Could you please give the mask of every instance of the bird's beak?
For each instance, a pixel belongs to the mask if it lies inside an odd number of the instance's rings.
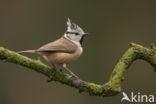
[[[82,35],[86,36],[90,33],[85,33]]]

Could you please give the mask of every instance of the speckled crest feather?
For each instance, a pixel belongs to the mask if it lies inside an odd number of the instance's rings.
[[[70,22],[72,21],[68,18],[67,23],[67,30],[71,32],[77,32],[82,34],[86,34],[85,33],[82,29],[83,28],[81,28],[76,24],[74,22]]]

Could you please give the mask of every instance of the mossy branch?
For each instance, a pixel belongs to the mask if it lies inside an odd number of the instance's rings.
[[[19,54],[18,53],[7,49],[2,47],[0,47],[0,59],[2,60],[6,60],[9,62],[21,65],[35,71],[40,73],[50,78],[51,78],[52,81],[56,81],[67,85],[73,87],[77,88],[79,91],[80,92],[86,92],[90,94],[91,95],[108,97],[109,96],[113,96],[121,92],[121,85],[124,78],[124,75],[129,66],[136,60],[139,59],[145,60],[146,61],[152,65],[155,70],[156,68],[156,47],[153,45],[149,48],[144,47],[138,44],[132,43],[131,43],[130,47],[123,55],[116,65],[107,83],[103,84],[98,84],[90,82],[84,81],[83,80],[72,77],[68,74],[63,72],[58,72],[54,70],[53,70],[48,66],[43,63],[39,60],[35,60]]]

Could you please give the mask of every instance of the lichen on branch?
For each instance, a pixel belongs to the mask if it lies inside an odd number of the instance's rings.
[[[8,62],[14,63],[23,66],[40,73],[46,76],[52,80],[50,81],[56,81],[67,85],[73,87],[77,88],[79,91],[80,92],[85,92],[90,94],[90,95],[107,97],[109,96],[113,96],[121,92],[121,85],[124,78],[124,75],[126,71],[135,60],[140,59],[144,60],[151,64],[155,70],[156,68],[156,47],[152,44],[150,48],[147,48],[135,43],[131,43],[130,46],[130,48],[126,51],[118,62],[115,66],[109,79],[107,83],[102,84],[98,84],[90,82],[85,81],[78,78],[72,77],[68,74],[64,72],[58,72],[50,67],[46,65],[39,60],[35,60],[22,55],[10,50],[3,47],[0,47],[0,60],[5,60]]]

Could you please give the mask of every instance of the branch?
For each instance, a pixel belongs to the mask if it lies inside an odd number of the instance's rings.
[[[16,52],[12,51],[2,47],[0,47],[0,60],[6,60],[9,62],[21,65],[35,71],[40,73],[50,78],[51,78],[52,81],[56,81],[67,85],[73,87],[77,88],[79,91],[80,92],[86,92],[90,94],[91,95],[107,97],[109,96],[113,96],[121,92],[121,85],[124,78],[124,76],[125,72],[132,63],[133,62],[138,59],[141,59],[146,61],[152,65],[155,70],[156,68],[156,47],[153,45],[151,45],[151,48],[147,48],[140,45],[139,44],[131,43],[130,47],[123,55],[116,65],[107,83],[103,84],[98,84],[90,82],[84,81],[83,80],[72,77],[64,72],[58,72],[55,70],[53,70],[48,66],[43,63],[39,60],[37,60],[31,59],[25,56],[21,55]]]

